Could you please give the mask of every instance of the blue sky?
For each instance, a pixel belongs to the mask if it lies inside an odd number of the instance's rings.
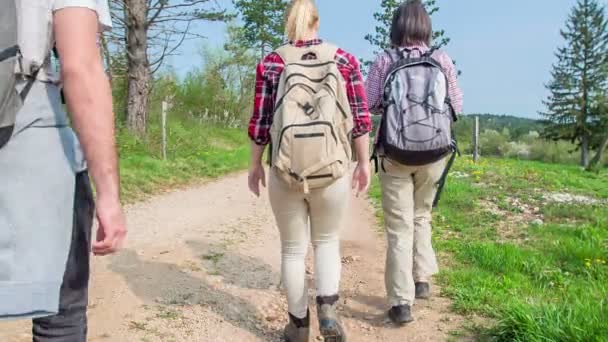
[[[433,16],[434,26],[439,29],[445,29],[448,36],[452,39],[446,50],[457,62],[459,69],[463,71],[460,81],[465,94],[465,112],[470,113],[484,113],[507,114],[526,117],[537,117],[537,112],[543,109],[542,101],[547,94],[543,84],[548,82],[555,49],[563,43],[558,33],[576,0],[438,0],[441,11]],[[380,1],[364,0],[317,0],[321,17],[321,38],[334,42],[362,59],[372,56],[372,50],[364,38],[365,34],[372,31],[375,25],[372,14],[379,6]],[[174,57],[170,63],[182,75],[193,67],[201,64],[198,52],[202,43],[198,41],[190,41],[183,47],[181,56]],[[221,46],[225,36],[223,24],[202,23],[195,29],[209,38],[205,44]]]

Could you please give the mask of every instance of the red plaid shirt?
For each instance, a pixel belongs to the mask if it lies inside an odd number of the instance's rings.
[[[284,62],[280,56],[274,52],[266,56],[262,62],[257,66],[256,79],[255,99],[253,113],[250,120],[248,132],[252,141],[259,145],[267,145],[270,141],[270,128],[273,122],[277,92],[281,75],[285,66]],[[353,137],[356,138],[370,132],[372,128],[370,113],[368,109],[366,93],[359,63],[356,57],[339,48],[335,57],[338,68],[344,78],[348,97],[354,121]],[[306,47],[321,44],[321,39],[306,41],[298,41],[293,44],[297,47]]]

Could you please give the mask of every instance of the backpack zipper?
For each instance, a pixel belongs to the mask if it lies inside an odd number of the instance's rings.
[[[295,127],[304,127],[318,125],[325,125],[329,127],[332,135],[337,144],[338,143],[338,139],[334,131],[334,129],[332,125],[328,122],[322,121],[318,122],[313,122],[302,124],[295,124],[289,125],[285,127],[281,130],[279,141],[277,146],[277,150],[281,150],[280,149],[284,135],[286,130]]]

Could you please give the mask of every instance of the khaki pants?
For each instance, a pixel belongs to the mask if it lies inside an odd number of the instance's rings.
[[[341,268],[340,245],[340,239],[339,235],[350,200],[351,179],[348,175],[338,180],[328,187],[320,189],[314,189],[307,195],[300,191],[291,189],[271,170],[269,180],[269,196],[274,215],[280,232],[282,249],[282,282],[286,288],[289,312],[297,318],[305,318],[308,308],[308,293],[305,280],[305,259],[311,239],[315,253],[315,273],[317,296],[332,296],[338,294]]]
[[[388,243],[385,277],[389,305],[394,306],[407,304],[412,306],[415,296],[415,282],[428,282],[432,276],[438,272],[437,260],[432,246],[431,219],[432,205],[437,189],[437,184],[445,168],[447,158],[435,163],[423,166],[405,166],[387,159],[383,159],[383,166],[380,172],[380,178],[382,189],[382,200]]]

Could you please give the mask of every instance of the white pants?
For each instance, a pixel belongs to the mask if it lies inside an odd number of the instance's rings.
[[[315,251],[315,275],[317,296],[332,296],[338,294],[341,268],[340,246],[339,233],[342,227],[346,211],[349,205],[351,182],[349,176],[343,177],[328,187],[320,189],[314,189],[307,195],[299,191],[290,189],[271,169],[269,180],[269,195],[271,204],[281,236],[282,252],[282,281],[287,291],[288,307],[289,313],[298,318],[306,317],[308,306],[308,301],[305,270],[305,260],[309,244],[311,240]]]

